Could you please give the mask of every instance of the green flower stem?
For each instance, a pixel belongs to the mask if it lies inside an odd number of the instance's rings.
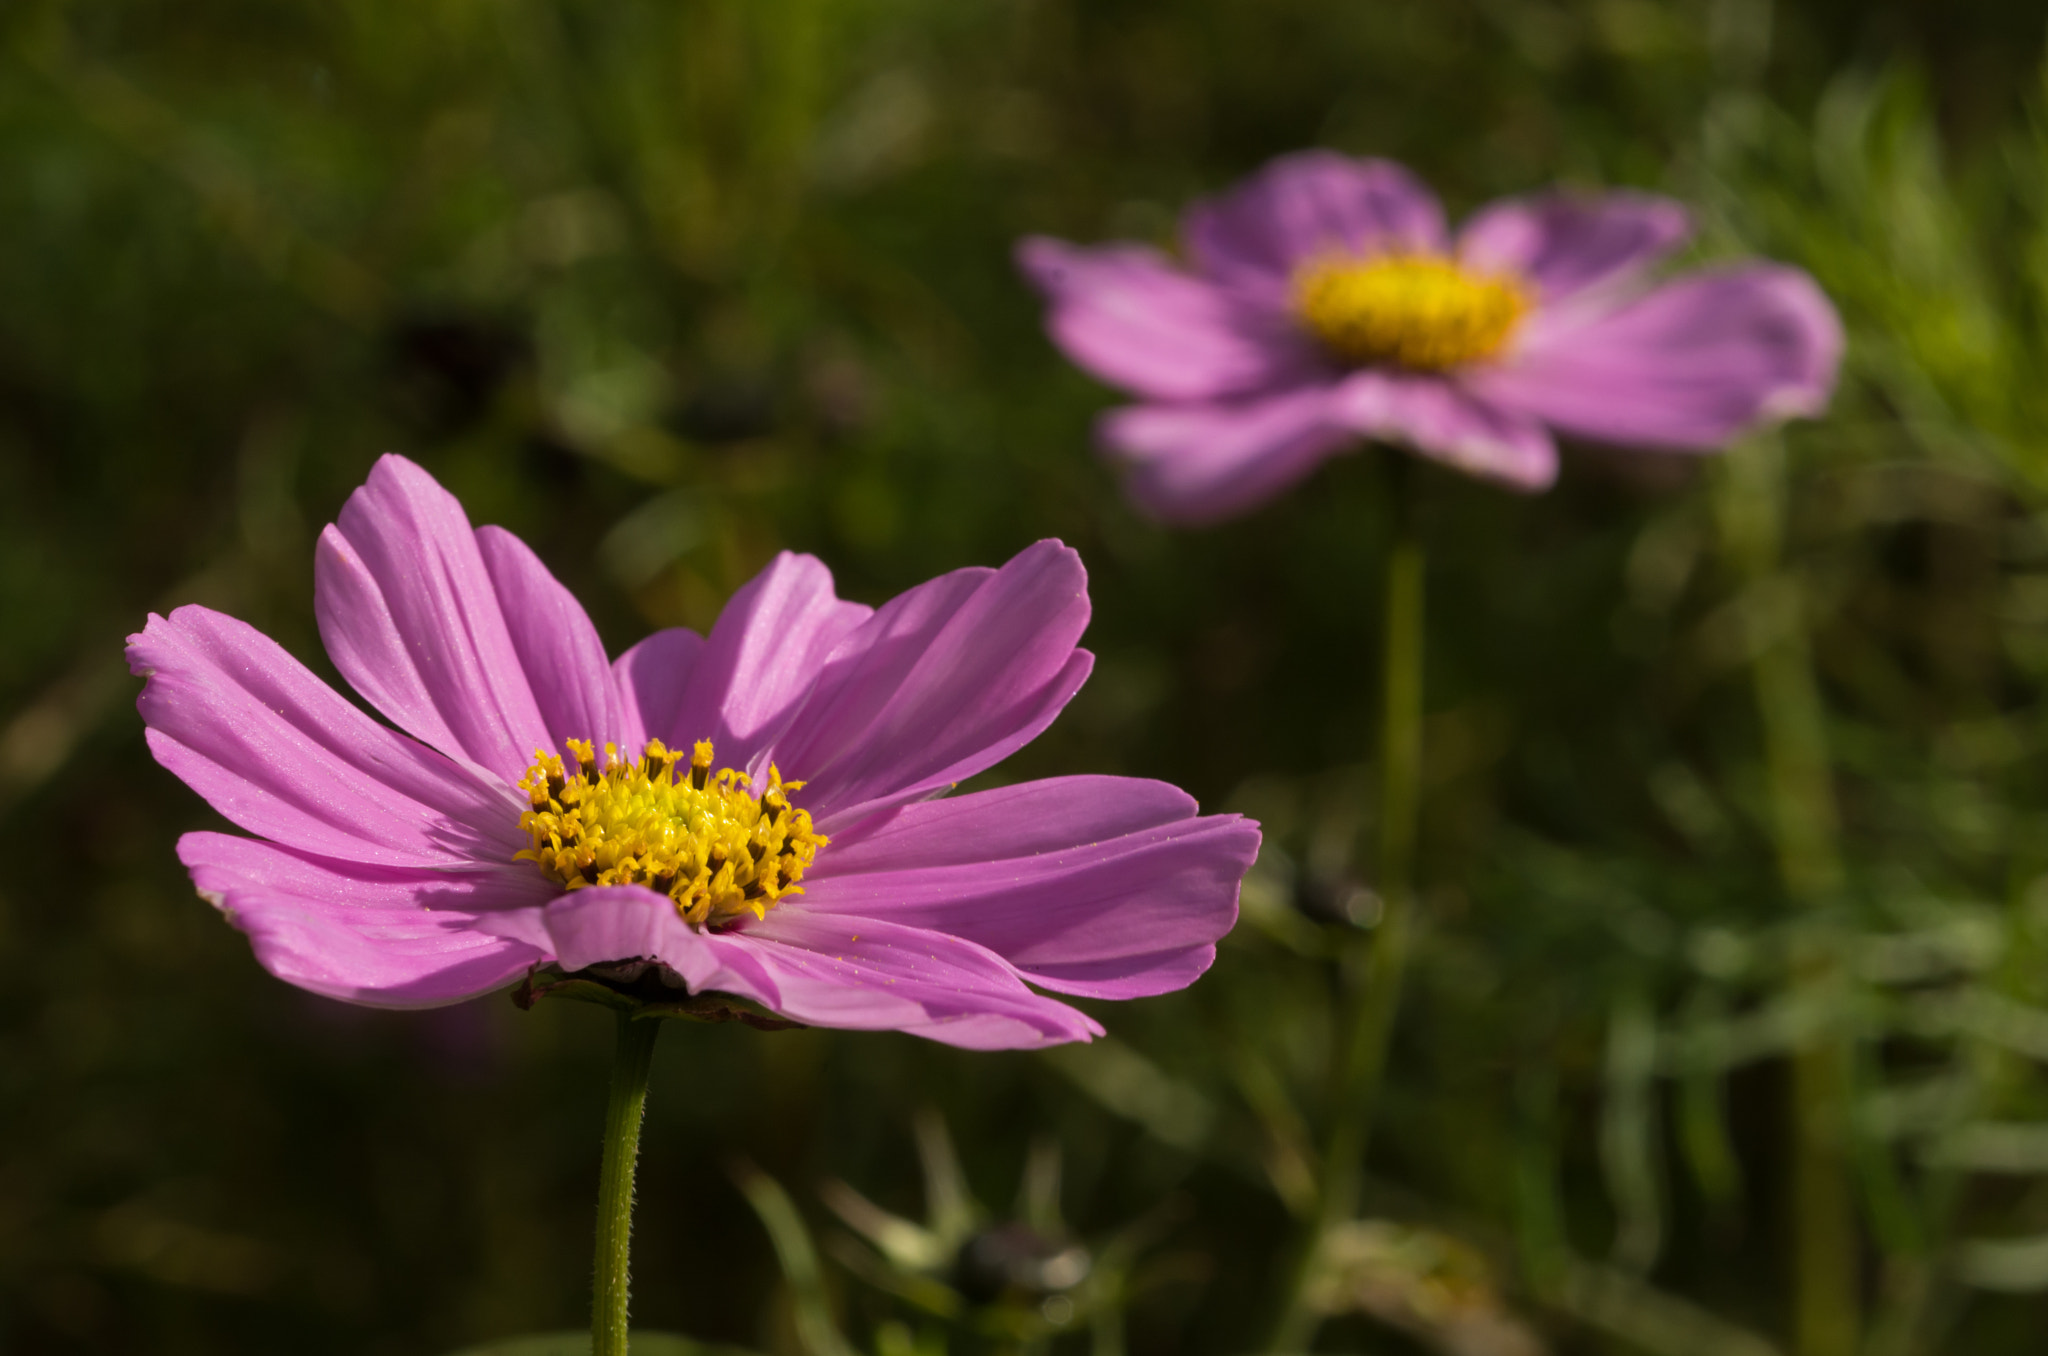
[[[651,1059],[662,1021],[658,1018],[636,1019],[630,1011],[618,1012],[617,1041],[606,1117],[597,1214],[592,1322],[592,1356],[628,1356],[629,1260],[636,1162]]]
[[[1339,1026],[1340,1047],[1317,1209],[1290,1280],[1288,1296],[1268,1349],[1275,1352],[1301,1352],[1313,1340],[1319,1319],[1306,1301],[1324,1238],[1357,1212],[1365,1157],[1403,987],[1415,907],[1413,876],[1419,814],[1422,733],[1425,614],[1425,556],[1414,516],[1406,457],[1396,453],[1393,489],[1396,523],[1385,583],[1377,891],[1381,910],[1376,926],[1358,939],[1345,961],[1346,1008]]]
[[[1752,656],[1751,675],[1761,726],[1770,822],[1781,881],[1791,902],[1815,913],[1839,901],[1844,881],[1838,818],[1824,709],[1815,675],[1800,577],[1781,561],[1785,488],[1781,444],[1767,436],[1729,452],[1717,504],[1725,543],[1747,589],[1745,608]],[[1829,1020],[1792,1055],[1792,1102],[1794,1345],[1795,1356],[1851,1356],[1858,1348],[1861,1306],[1857,1269],[1860,1249],[1845,1110],[1851,1094],[1852,1050]],[[1841,975],[1822,936],[1805,938],[1793,962],[1792,984],[1804,1000],[1823,1013],[1837,1010]]]

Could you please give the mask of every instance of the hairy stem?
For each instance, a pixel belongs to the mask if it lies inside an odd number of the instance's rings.
[[[651,1059],[661,1023],[659,1019],[636,1020],[630,1013],[620,1012],[604,1134],[597,1215],[592,1322],[592,1356],[628,1356],[629,1260],[636,1162]]]

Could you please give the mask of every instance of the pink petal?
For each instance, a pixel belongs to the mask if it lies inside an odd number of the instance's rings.
[[[946,1042],[987,1049],[1039,1045],[1100,1034],[1100,1027],[1068,1006],[1032,993],[998,956],[958,939],[878,920],[803,916],[793,901],[730,932],[696,932],[681,921],[671,901],[642,887],[604,887],[573,892],[550,903],[543,917],[563,968],[643,958],[660,960],[685,980],[692,992],[723,992],[749,999],[791,1019],[813,1025],[868,1030],[905,1030]]]
[[[1147,398],[1166,400],[1213,399],[1294,381],[1327,365],[1283,307],[1244,300],[1176,268],[1154,250],[1132,246],[1084,248],[1037,236],[1020,242],[1018,264],[1050,301],[1049,333],[1073,362],[1101,379]]]
[[[661,961],[683,978],[692,992],[713,991],[735,994],[772,1008],[778,998],[775,984],[749,948],[730,945],[725,934],[697,931],[684,922],[670,898],[640,885],[590,887],[559,896],[544,910],[543,923],[559,964],[569,972],[611,962],[651,959]]]
[[[1031,991],[998,955],[961,938],[884,920],[813,913],[787,905],[718,939],[748,947],[773,978],[777,993],[774,1010],[812,1025],[868,1030],[903,1030],[946,1043],[979,1049],[1024,1048],[1092,1038],[1103,1031],[1091,1018],[1065,1004]]]
[[[804,884],[803,911],[867,916],[964,937],[1001,955],[1029,980],[1055,990],[1105,998],[1137,997],[1182,988],[1209,966],[1216,942],[1235,924],[1239,886],[1259,850],[1258,826],[1236,816],[1199,817],[1194,799],[1164,782],[1087,776],[1044,780],[904,807],[876,829],[827,846]]]
[[[1430,189],[1397,163],[1375,159],[1355,159],[1331,151],[1311,150],[1280,157],[1226,193],[1193,205],[1183,221],[1188,249],[1199,273],[1273,302],[1284,299],[1297,266],[1325,254],[1442,253],[1446,244],[1442,210]]]
[[[629,747],[643,747],[650,731],[668,736],[679,724],[684,696],[705,644],[704,638],[687,628],[672,628],[653,633],[621,655],[613,666],[614,684],[621,702],[622,721],[627,732],[622,742]]]
[[[1028,1019],[1001,1013],[951,1013],[929,1021],[906,1024],[896,1028],[905,1034],[922,1037],[958,1048],[977,1051],[993,1051],[1036,1048],[1079,1040],[1090,1040],[1104,1033],[1100,1025],[1088,1019],[1085,1027],[1071,1025],[1048,1036],[1042,1024],[1045,1018],[1035,1013]],[[1063,1011],[1085,1016],[1062,1006]]]
[[[1407,447],[1444,464],[1515,489],[1531,491],[1545,489],[1555,480],[1557,463],[1555,444],[1540,423],[1504,401],[1479,398],[1450,379],[1368,369],[1352,374],[1340,390],[1334,404],[1340,418],[1360,434]]]
[[[510,789],[374,722],[254,628],[222,614],[189,605],[164,618],[152,614],[143,632],[129,638],[131,670],[149,679],[138,701],[153,754],[241,828],[299,849],[343,860],[399,866],[469,866],[481,861],[508,861],[527,841],[516,825],[522,806]]]
[[[719,766],[747,766],[786,723],[810,687],[831,648],[872,614],[872,609],[836,598],[830,571],[814,557],[784,552],[730,598],[694,663],[668,725],[649,724],[648,733],[681,750],[700,738],[713,740]],[[643,709],[665,705],[665,692],[642,687],[637,700]]]
[[[1357,441],[1355,433],[1334,416],[1331,387],[1318,384],[1236,402],[1137,406],[1110,411],[1098,426],[1099,441],[1125,467],[1128,493],[1141,509],[1162,521],[1181,524],[1208,524],[1252,510],[1308,476],[1325,459]]]
[[[473,531],[459,503],[422,469],[401,457],[383,456],[322,537],[316,552],[316,612],[326,650],[349,683],[395,724],[443,751],[466,758],[515,783],[550,737],[519,657]]]
[[[479,921],[494,921],[502,933],[514,914],[535,917],[553,889],[537,873],[508,867],[471,871],[436,871],[336,861],[238,836],[200,832],[182,836],[177,849],[198,890],[248,934],[259,962],[277,978],[328,997],[380,1007],[419,1008],[458,1002],[502,987],[550,957],[528,942],[482,930]]]
[[[625,707],[615,689],[610,664],[592,621],[571,593],[558,582],[525,543],[503,528],[487,526],[476,531],[476,541],[503,614],[517,660],[523,670],[549,737],[549,749],[559,751],[570,738],[589,739],[600,747],[612,741],[633,755],[644,741],[638,721],[628,721]]]
[[[1671,199],[1631,192],[1614,192],[1594,195],[1553,193],[1495,202],[1476,214],[1460,231],[1456,252],[1464,263],[1486,270],[1513,274],[1536,284],[1544,301],[1554,302],[1589,288],[1626,279],[1660,260],[1685,241],[1691,230],[1687,209]]]
[[[1830,303],[1806,274],[1791,268],[1759,265],[1692,276],[1659,288],[1620,310],[1534,326],[1513,362],[1467,377],[1471,388],[1491,403],[1544,421],[1568,434],[1600,441],[1681,450],[1714,450],[1758,423],[1821,412],[1831,394],[1842,345],[1841,325]]]
[[[1085,572],[1076,553],[1057,542],[1042,540],[997,570],[962,570],[900,594],[844,639],[830,655],[812,691],[771,750],[784,775],[811,783],[797,799],[828,833],[882,807],[940,790],[995,763],[1042,732],[1078,689],[1093,659],[1075,646],[1090,617]]]

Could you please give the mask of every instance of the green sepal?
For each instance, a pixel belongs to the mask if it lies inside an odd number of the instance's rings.
[[[627,1014],[634,1019],[679,1019],[703,1022],[740,1022],[762,1030],[798,1029],[804,1024],[783,1017],[739,996],[712,992],[691,994],[662,983],[656,968],[649,966],[630,979],[598,975],[588,970],[569,974],[538,970],[530,974],[511,994],[514,1004],[526,1011],[543,998],[559,998],[598,1004]]]

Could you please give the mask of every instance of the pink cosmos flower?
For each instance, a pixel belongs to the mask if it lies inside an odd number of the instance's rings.
[[[356,692],[400,730],[376,722],[251,626],[199,606],[153,616],[128,649],[154,756],[252,837],[195,831],[178,845],[198,890],[251,937],[258,960],[281,979],[331,997],[390,1008],[443,1005],[501,988],[539,966],[656,960],[691,990],[736,994],[802,1023],[906,1031],[968,1048],[1004,1048],[1090,1038],[1101,1030],[1089,1016],[1030,987],[1106,999],[1184,988],[1210,965],[1259,842],[1256,825],[1235,816],[1199,816],[1189,796],[1161,782],[1098,776],[1057,778],[937,799],[1041,733],[1084,681],[1093,657],[1075,645],[1090,613],[1081,561],[1059,542],[1038,542],[998,569],[961,569],[872,608],[839,599],[821,562],[786,552],[733,597],[709,635],[667,629],[609,661],[585,612],[523,542],[499,528],[472,529],[459,503],[414,463],[386,456],[320,538],[315,608],[327,653]]]
[[[1081,247],[1042,237],[1020,243],[1019,265],[1050,301],[1049,330],[1072,361],[1144,402],[1108,413],[1099,439],[1126,468],[1133,498],[1158,518],[1192,523],[1228,517],[1269,499],[1363,437],[1386,440],[1511,487],[1538,491],[1556,477],[1554,434],[1679,452],[1713,450],[1756,422],[1821,411],[1831,391],[1843,339],[1837,314],[1807,274],[1774,264],[1721,267],[1654,284],[1646,273],[1688,237],[1688,215],[1678,203],[1644,194],[1548,195],[1492,203],[1452,234],[1432,193],[1398,164],[1313,150],[1280,158],[1234,190],[1192,206],[1183,221],[1187,268],[1139,245]]]

